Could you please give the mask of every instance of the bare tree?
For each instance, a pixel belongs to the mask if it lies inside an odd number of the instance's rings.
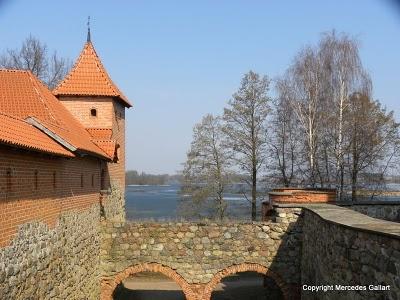
[[[305,137],[305,153],[308,163],[308,182],[315,187],[317,176],[317,159],[316,155],[318,150],[319,140],[318,129],[322,125],[321,112],[322,77],[322,65],[318,51],[308,46],[298,54],[295,59],[294,64],[290,67],[286,76],[291,84],[293,101],[291,101],[298,120]]]
[[[223,144],[223,132],[220,117],[215,117],[209,114],[203,118],[201,122],[194,127],[193,139],[190,150],[187,155],[187,160],[184,166],[183,175],[183,182],[182,193],[190,195],[192,201],[189,203],[191,212],[196,213],[200,216],[202,208],[207,207],[207,201],[211,199],[213,204],[212,206],[215,216],[221,220],[226,216],[226,203],[224,199],[224,192],[229,180],[228,168],[229,164],[228,154]]]
[[[324,75],[325,97],[328,101],[327,106],[331,107],[330,112],[331,117],[329,118],[332,122],[333,136],[333,141],[332,145],[334,150],[336,175],[335,180],[338,191],[339,199],[342,199],[345,175],[344,156],[345,158],[345,139],[344,135],[345,113],[348,108],[350,95],[355,92],[370,89],[370,81],[369,77],[364,70],[359,55],[358,44],[356,40],[344,34],[338,35],[333,31],[323,35],[319,45],[319,49],[322,62]]]
[[[276,89],[279,97],[274,102],[272,116],[270,123],[270,127],[268,141],[271,156],[271,160],[268,168],[275,172],[274,177],[276,176],[283,185],[287,187],[291,186],[296,175],[298,167],[301,162],[300,139],[298,127],[298,122],[296,118],[292,103],[293,97],[291,88],[287,78],[282,78],[277,80],[276,85]]]
[[[261,167],[265,166],[266,158],[266,146],[267,116],[270,111],[269,105],[270,99],[267,94],[270,82],[266,76],[262,77],[256,73],[250,70],[243,78],[239,89],[228,103],[228,107],[224,109],[224,118],[225,124],[224,131],[227,137],[227,146],[234,151],[234,160],[240,169],[249,175],[250,180],[245,180],[251,186],[251,212],[252,220],[256,220],[257,184],[258,174]]]
[[[348,157],[348,163],[352,189],[352,197],[353,201],[357,201],[358,178],[361,171],[372,170],[380,169],[381,178],[399,151],[399,124],[395,122],[393,112],[388,112],[382,107],[378,101],[372,101],[367,94],[355,93],[349,99],[349,108],[346,113],[345,118],[347,122],[345,124],[346,133],[349,138]]]
[[[46,45],[36,38],[30,35],[23,43],[20,49],[7,49],[0,57],[0,68],[13,69],[29,70],[52,90],[57,85],[59,81],[63,79],[71,67],[71,62],[66,59],[58,57],[56,52],[50,55],[48,54],[48,50]]]

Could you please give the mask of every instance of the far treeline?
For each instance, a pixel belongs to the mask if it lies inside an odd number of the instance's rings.
[[[144,172],[139,173],[135,170],[131,170],[127,171],[125,176],[126,180],[126,185],[163,185],[168,184],[179,183],[180,179],[180,175],[175,175],[163,174],[157,175],[151,174],[147,174]]]
[[[222,219],[226,214],[226,204],[223,197],[227,186],[232,182],[230,174],[235,172],[243,174],[251,192],[249,196],[252,207],[251,216],[254,221],[256,217],[257,184],[262,181],[274,182],[276,185],[306,187],[337,188],[339,201],[348,195],[357,201],[357,191],[364,186],[360,179],[363,174],[374,174],[374,179],[378,184],[388,174],[398,173],[399,159],[399,125],[394,118],[393,112],[388,112],[379,101],[372,98],[372,81],[360,59],[358,42],[345,34],[338,34],[333,31],[322,35],[318,44],[306,46],[298,52],[284,74],[274,80],[251,71],[244,75],[240,87],[228,102],[221,116],[207,115],[194,127],[193,138],[184,167],[182,193],[191,195],[192,207],[199,206],[206,201],[213,200],[215,215]],[[271,89],[275,90],[276,97],[271,97]]]

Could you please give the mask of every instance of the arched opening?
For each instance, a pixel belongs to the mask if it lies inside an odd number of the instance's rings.
[[[164,274],[155,272],[144,271],[139,273],[134,274],[125,279],[119,284],[118,284],[113,293],[113,300],[118,300],[185,300],[185,295],[179,285],[173,280]]]
[[[196,300],[195,295],[192,291],[189,284],[174,270],[167,266],[155,263],[145,263],[130,267],[119,273],[113,278],[103,278],[102,283],[101,300],[124,299],[163,299],[167,300],[167,295],[171,299],[179,299]],[[162,289],[149,289],[148,286],[150,286],[149,279],[159,281],[155,283]],[[162,290],[163,286],[168,287],[173,292],[168,292],[168,290]],[[180,289],[177,294],[176,288],[174,288],[174,284],[178,285]],[[138,287],[146,287],[146,289],[143,288],[138,291]],[[159,275],[154,276],[155,272]],[[137,289],[133,291],[132,287]],[[168,279],[164,280],[166,276]],[[162,283],[160,285],[160,278]],[[170,283],[172,279],[173,284]],[[164,294],[160,292],[165,292]]]
[[[251,263],[242,264],[231,266],[218,272],[206,286],[204,290],[203,300],[215,300],[230,299],[235,300],[244,299],[252,299],[257,300],[272,299],[276,300],[283,299],[289,299],[289,290],[281,277],[264,266]]]

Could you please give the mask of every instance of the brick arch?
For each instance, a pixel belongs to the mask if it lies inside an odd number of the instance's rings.
[[[271,271],[266,267],[258,264],[252,263],[241,263],[243,264],[233,265],[222,270],[215,274],[211,280],[204,288],[203,295],[202,299],[207,300],[211,299],[211,295],[213,291],[217,285],[222,279],[226,277],[237,273],[251,271],[259,273],[267,276],[273,279],[278,287],[280,288],[282,293],[285,300],[291,299],[290,296],[290,288],[279,275]]]
[[[152,272],[161,273],[175,281],[181,288],[187,300],[193,300],[197,299],[195,294],[192,290],[190,286],[183,277],[170,267],[157,263],[143,263],[141,264],[135,265],[127,268],[123,271],[111,278],[103,278],[101,284],[101,300],[112,300],[112,296],[115,289],[123,280],[134,274],[147,271]]]

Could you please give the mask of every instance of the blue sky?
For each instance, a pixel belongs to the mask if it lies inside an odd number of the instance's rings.
[[[375,97],[400,117],[399,95],[400,75],[400,6],[390,0],[282,1],[108,1],[56,1],[0,0],[0,50],[18,47],[29,34],[36,36],[61,55],[75,60],[82,48],[86,38],[86,18],[91,15],[92,40],[109,74],[135,106],[127,112],[127,168],[154,173],[174,173],[180,170],[192,138],[192,127],[207,113],[220,114],[233,92],[238,88],[242,75],[250,69],[274,78],[282,74],[291,62],[297,51],[307,44],[317,42],[321,33],[335,29],[339,32],[345,32],[361,40],[361,59],[373,80]]]

